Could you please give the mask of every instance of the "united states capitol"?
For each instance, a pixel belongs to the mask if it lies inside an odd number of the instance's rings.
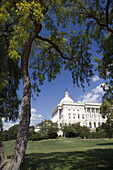
[[[90,131],[95,131],[97,127],[99,127],[101,124],[106,122],[106,118],[102,118],[101,114],[100,113],[100,109],[101,103],[82,103],[80,102],[76,103],[71,99],[73,98],[69,97],[67,89],[66,88],[65,96],[55,108],[52,113],[52,121],[57,123],[59,128],[59,130],[58,135],[63,136],[63,133],[61,129],[62,126],[72,124],[79,122],[81,126],[86,126],[90,128],[92,130]]]

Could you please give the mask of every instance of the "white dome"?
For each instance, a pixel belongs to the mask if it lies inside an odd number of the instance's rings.
[[[74,102],[68,95],[67,89],[66,88],[65,97],[60,101],[60,105],[62,105],[64,102],[69,103],[74,103]]]

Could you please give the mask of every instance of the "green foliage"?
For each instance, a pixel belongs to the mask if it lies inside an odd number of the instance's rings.
[[[113,138],[113,120],[112,120],[108,118],[106,122],[106,124],[105,122],[102,126],[105,131],[107,135],[105,135],[109,138]]]
[[[19,113],[18,109],[19,109],[20,100],[18,97],[17,91],[19,87],[19,79],[21,78],[20,73],[19,64],[18,66],[18,61],[19,60],[15,61],[7,56],[8,54],[9,41],[11,34],[8,38],[7,35],[1,34],[1,31],[6,28],[4,26],[0,26],[0,32],[1,36],[0,41],[0,118],[3,117],[4,117],[7,122],[7,120],[11,120],[15,121],[18,117]]]
[[[107,118],[107,120],[105,124],[103,124],[102,128],[103,126],[103,130],[104,128],[107,135],[107,137],[113,137],[113,107],[112,102],[109,102],[109,100],[104,100],[104,101],[101,106],[100,108],[100,112],[102,115],[102,116]]]
[[[61,72],[62,68],[68,69],[72,74],[73,82],[79,86],[80,82],[83,88],[84,88],[85,79],[89,83],[90,78],[93,74],[92,69],[93,65],[92,65],[90,57],[91,55],[89,51],[91,46],[91,42],[88,35],[86,36],[85,31],[80,29],[78,36],[75,31],[71,30],[69,26],[70,22],[74,23],[75,18],[74,17],[76,12],[75,9],[75,4],[67,0],[62,2],[58,0],[54,1],[50,0],[46,1],[33,1],[35,0],[28,1],[24,0],[24,1],[20,0],[15,2],[11,1],[2,0],[0,8],[1,9],[0,18],[1,24],[5,26],[5,29],[2,30],[1,33],[2,34],[9,32],[11,35],[9,42],[8,53],[10,57],[16,59],[22,56],[23,50],[25,46],[25,43],[36,30],[41,26],[42,30],[46,30],[48,36],[42,37],[43,33],[40,31],[36,36],[32,44],[30,63],[29,66],[33,68],[32,77],[33,83],[32,85],[33,89],[39,92],[40,91],[39,86],[41,83],[42,85],[44,80],[47,76],[49,81],[56,78],[56,75]],[[73,15],[71,14],[73,10]]]
[[[75,128],[71,125],[67,126],[66,124],[63,128],[62,126],[62,130],[63,132],[65,137],[77,137],[77,132]]]
[[[38,133],[33,133],[29,138],[29,140],[38,141],[36,140],[41,140],[41,134],[37,132]]]
[[[93,65],[91,61],[91,54],[90,50],[93,41],[97,42],[98,48],[98,53],[102,52],[103,58],[98,57],[96,60],[98,64],[97,68],[100,74],[100,77],[105,79],[108,88],[106,90],[105,98],[111,102],[113,98],[113,89],[112,84],[113,76],[112,72],[113,68],[112,58],[113,30],[113,19],[112,21],[113,13],[113,2],[109,1],[97,1],[82,0],[84,1],[76,0],[66,0],[62,1],[62,2],[58,0],[54,1],[50,0],[31,1],[21,0],[15,2],[11,1],[2,0],[0,6],[0,18],[1,24],[5,26],[5,30],[3,29],[0,34],[10,32],[12,36],[10,38],[9,42],[8,55],[12,58],[17,58],[22,55],[23,50],[26,42],[35,31],[41,26],[42,30],[40,29],[39,33],[35,37],[32,43],[31,56],[30,66],[34,69],[32,76],[33,82],[32,86],[34,90],[40,91],[39,86],[41,83],[42,85],[44,80],[47,76],[49,81],[56,78],[56,75],[61,72],[62,68],[68,69],[72,74],[73,82],[84,87],[85,79],[89,85],[89,81],[93,73],[92,69]],[[44,38],[42,35],[43,30],[46,30],[46,34]],[[70,24],[73,27],[70,30]]]
[[[105,128],[104,130],[103,128],[95,132],[90,132],[89,137],[91,139],[105,138],[109,136],[107,134],[105,130]]]
[[[90,129],[88,127],[84,126],[83,127],[79,125],[81,124],[79,122],[75,124],[69,124],[68,126],[66,125],[62,127],[62,131],[63,131],[65,137],[79,137],[84,138],[84,137],[88,138],[89,137]]]
[[[113,109],[112,105],[109,101],[105,100],[102,104],[100,108],[100,113],[105,117],[110,118],[108,119],[113,119]]]
[[[29,17],[31,16],[36,22],[41,23],[43,18],[42,10],[39,2],[35,1],[34,0],[30,2],[25,0],[24,1],[18,0],[14,2],[12,1],[6,1],[2,0],[0,10],[1,8],[0,18],[1,24],[3,24],[7,22],[7,24],[12,26],[12,37],[10,38],[9,45],[9,56],[14,59],[16,58],[16,59],[20,57],[20,55],[19,51],[23,50],[23,46],[28,38],[29,37],[29,33],[34,29],[34,26],[32,21]]]
[[[90,133],[90,129],[89,128],[85,126],[81,126],[80,129],[80,137],[83,138],[89,138]]]
[[[29,129],[29,139],[32,135],[33,133],[34,135],[34,126],[30,126]]]
[[[31,136],[29,136],[29,140],[34,141],[43,140],[44,139],[48,139],[49,138],[48,134],[42,134],[38,132],[34,132],[34,134],[33,132]]]
[[[107,136],[107,135],[104,129],[101,130],[97,132],[96,133],[96,138],[106,138]]]
[[[97,69],[99,72],[100,78],[103,78],[105,81],[105,86],[103,86],[104,92],[105,90],[105,96],[104,94],[103,100],[108,100],[112,105],[113,103],[113,56],[113,18],[113,1],[108,1],[110,0],[105,1],[101,1],[95,0],[97,1],[82,0],[84,1],[74,0],[75,1],[68,0],[73,4],[70,13],[72,20],[70,21],[74,24],[76,24],[78,23],[81,29],[83,29],[85,34],[86,34],[87,39],[93,42],[96,41],[98,48],[97,50],[99,57],[94,59],[97,63]],[[85,48],[82,50],[85,51]]]
[[[9,128],[8,133],[8,140],[12,140],[16,139],[17,134],[19,125],[17,124]]]
[[[40,130],[39,132],[42,134],[47,134],[50,138],[54,138],[55,137],[56,138],[57,137],[58,127],[57,123],[54,123],[50,120],[45,120],[43,121],[36,126],[39,126]]]
[[[39,132],[34,132],[34,128],[32,128],[32,131],[30,128],[29,133],[30,131],[29,136],[29,140],[40,140],[53,138],[57,138],[58,126],[55,122],[54,124],[51,120],[45,120],[43,121],[37,125],[40,129]]]
[[[17,139],[16,138],[18,130],[18,125],[17,124],[9,128],[9,130],[2,131],[1,133],[1,137],[2,141],[5,141]]]
[[[2,132],[0,132],[0,139],[3,141],[8,141],[8,131],[6,130]]]

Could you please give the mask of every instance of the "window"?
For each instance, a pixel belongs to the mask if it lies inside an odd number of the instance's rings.
[[[98,123],[98,126],[100,126],[100,123]]]
[[[73,119],[75,119],[75,112],[73,115]]]
[[[90,113],[90,108],[87,108],[87,112]]]
[[[70,111],[70,109],[67,110]]]
[[[94,108],[92,108],[92,113],[94,113]]]
[[[96,123],[94,121],[94,128],[96,128]]]
[[[76,110],[79,111],[79,109]]]
[[[68,114],[69,120],[71,116],[71,113]]]
[[[99,109],[97,107],[96,109],[96,113],[99,113]]]
[[[61,111],[59,114],[59,119],[61,119]]]
[[[91,122],[89,122],[89,126],[91,129],[92,125],[91,127]]]
[[[62,123],[60,123],[60,128],[62,125]]]
[[[84,119],[84,113],[82,116],[82,119]]]
[[[80,119],[80,115],[78,113],[78,119]]]
[[[72,110],[75,111],[75,109]]]

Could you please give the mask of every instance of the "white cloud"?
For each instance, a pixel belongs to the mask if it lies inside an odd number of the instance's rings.
[[[32,108],[31,111],[31,113],[36,113],[37,112],[36,109]]]
[[[44,117],[40,114],[35,114],[37,113],[36,109],[32,108],[31,111],[31,117],[30,122],[30,126],[34,126],[44,119]]]
[[[101,86],[105,84],[103,83],[104,84],[99,84],[101,85],[97,86],[88,93],[84,95],[80,96],[79,100],[82,99],[80,100],[84,103],[89,102],[93,103],[97,102],[101,102],[101,98],[104,93],[104,92]]]
[[[34,126],[44,119],[44,117],[40,114],[36,114],[37,112],[38,111],[34,108],[32,108],[31,111],[30,126]],[[19,120],[15,122],[10,121],[6,122],[5,123],[4,118],[2,118],[3,124],[3,128],[4,130],[8,130],[10,127],[16,125],[14,124],[19,124]]]
[[[98,94],[99,95],[95,94],[93,96],[93,94],[90,96],[86,96],[88,95],[84,96],[84,97],[82,101],[83,103],[90,102],[88,103],[93,103],[97,102],[97,99],[101,96]]]
[[[96,75],[92,78],[93,82],[95,82],[101,79]]]
[[[91,92],[97,93],[95,94],[100,93],[104,93],[103,88],[100,86],[105,85],[103,84],[105,83],[101,84],[95,88],[91,90],[93,91]]]
[[[16,124],[19,124],[19,121],[14,122],[10,121],[9,122],[5,122],[4,119],[2,119],[3,123],[3,130],[8,130],[8,129]]]

